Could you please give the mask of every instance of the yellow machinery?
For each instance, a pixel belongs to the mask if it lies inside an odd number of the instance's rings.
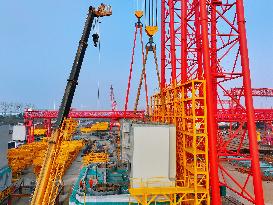
[[[68,160],[66,156],[67,148],[62,148],[63,142],[71,139],[72,135],[75,131],[77,126],[77,122],[71,119],[68,119],[69,113],[78,81],[78,79],[82,64],[87,46],[90,33],[94,28],[93,24],[95,19],[105,16],[109,16],[113,13],[111,7],[101,4],[97,9],[91,6],[89,8],[88,13],[83,31],[69,77],[67,83],[59,110],[57,119],[55,124],[56,128],[53,132],[51,136],[48,140],[48,146],[36,184],[35,190],[31,201],[31,205],[48,205],[55,204],[55,201],[61,186],[62,186],[62,177],[64,173],[66,166],[66,161]],[[94,46],[97,46],[98,40],[98,34],[93,36]]]
[[[8,161],[9,167],[11,167],[13,175],[19,174],[20,172],[31,165],[33,165],[34,173],[38,176],[43,162],[44,156],[48,146],[47,139],[48,138],[44,138],[43,141],[39,142],[35,142],[28,144],[23,145],[18,148],[9,149],[8,152]],[[82,148],[83,144],[83,141],[64,141],[61,145],[61,149],[62,151],[59,156],[59,160],[65,162],[65,170],[71,164]]]
[[[204,80],[194,80],[183,84],[170,86],[165,89],[151,98],[152,107],[151,108],[153,122],[162,122],[176,125],[176,138],[177,148],[176,152],[177,164],[177,181],[172,184],[161,186],[153,186],[150,182],[141,183],[137,186],[134,186],[129,189],[130,195],[141,204],[149,204],[155,202],[159,202],[162,198],[170,202],[170,204],[178,204],[182,202],[186,204],[210,204],[209,187],[208,156],[207,116],[206,103],[206,85]]]
[[[12,170],[13,175],[15,175],[19,173],[23,170],[29,166],[33,164],[33,160],[39,155],[42,153],[45,153],[45,151],[47,147],[47,143],[43,141],[41,142],[35,142],[28,144],[23,145],[17,148],[15,148],[9,149],[7,154],[8,162],[9,166]]]
[[[80,129],[81,132],[84,133],[88,133],[98,131],[107,131],[109,128],[109,123],[107,122],[98,122],[94,124],[90,127],[85,127]]]
[[[74,159],[75,159],[82,148],[83,146],[83,141],[81,140],[77,141],[66,141],[62,142],[61,147],[61,151],[58,157],[58,164],[64,163],[64,171],[70,166]],[[45,152],[39,152],[37,156],[33,159],[33,165],[34,173],[38,176],[40,172],[42,166],[43,160],[43,158],[45,154]]]
[[[202,204],[203,198],[199,199],[196,203],[193,198],[188,197],[194,193],[194,188],[190,186],[190,181],[188,177],[184,180],[170,181],[165,178],[158,177],[144,180],[140,178],[132,179],[131,178],[129,190],[130,196],[130,204],[135,202],[136,200],[138,204],[148,205],[150,204],[163,203],[175,205],[187,203],[186,204]],[[132,196],[134,200],[131,199]]]
[[[47,129],[43,128],[35,128],[34,131],[34,135],[37,136],[46,135],[47,131]]]
[[[82,142],[74,144],[74,150],[70,153],[71,149],[69,148],[74,143],[69,141],[76,130],[77,124],[75,120],[70,119],[66,119],[63,123],[60,129],[56,130],[48,140],[48,145],[47,150],[44,156],[43,163],[40,170],[39,176],[37,180],[35,192],[34,192],[31,203],[32,205],[41,204],[54,204],[57,195],[61,184],[62,177],[66,168],[67,168],[76,156],[76,150],[80,150],[83,146]],[[72,158],[69,157],[71,153],[72,153]]]
[[[108,157],[109,157],[107,153],[101,152],[103,153],[96,153],[92,152],[87,155],[83,157],[83,164],[86,165],[90,164],[91,163],[105,163],[109,161]]]
[[[260,142],[261,140],[261,132],[257,132],[257,141]]]
[[[0,202],[1,202],[6,198],[12,194],[14,190],[14,186],[11,186],[2,191],[0,191]]]

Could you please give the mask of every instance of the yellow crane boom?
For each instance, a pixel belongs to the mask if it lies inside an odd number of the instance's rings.
[[[59,155],[61,152],[61,146],[63,141],[70,139],[75,131],[77,126],[77,122],[71,119],[65,119],[63,123],[62,127],[54,132],[48,142],[48,147],[44,159],[43,163],[36,185],[35,191],[32,198],[31,205],[54,204],[58,193],[59,188],[61,184],[61,180],[65,170],[65,161],[58,160]]]
[[[71,71],[66,87],[58,115],[56,126],[56,128],[48,142],[48,146],[36,185],[34,193],[32,198],[31,205],[50,205],[54,204],[61,184],[62,177],[64,173],[65,167],[65,162],[57,159],[60,154],[61,152],[61,145],[63,141],[69,139],[72,135],[75,130],[77,123],[71,119],[67,119],[71,106],[82,64],[85,53],[88,43],[89,36],[91,31],[94,19],[99,17],[108,16],[112,15],[112,10],[110,6],[107,6],[102,3],[97,10],[93,7],[89,7],[89,10],[82,35],[77,51]]]

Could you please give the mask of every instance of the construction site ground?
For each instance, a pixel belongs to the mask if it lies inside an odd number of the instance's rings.
[[[71,193],[73,186],[80,172],[82,165],[82,161],[81,152],[73,162],[69,169],[66,172],[64,178],[63,176],[64,187],[59,197],[60,204],[64,204],[65,205],[69,204],[69,197]],[[35,175],[33,172],[31,166],[30,168],[23,172],[22,177],[25,183],[25,185],[30,185],[32,180],[33,182],[35,179]],[[12,201],[12,205],[28,205],[30,202],[30,197],[24,197],[16,199],[14,198]]]
[[[68,170],[67,170],[65,175],[63,179],[64,184],[64,188],[60,196],[60,204],[64,204],[65,205],[69,204],[69,197],[71,193],[74,184],[77,179],[78,176],[82,167],[82,159],[81,152]],[[273,196],[272,192],[273,188],[273,182],[269,181],[263,181],[264,192],[265,200],[265,205],[273,205]],[[251,203],[245,200],[240,202],[235,200],[239,198],[238,197],[227,189],[227,193],[228,197],[227,198],[223,198],[223,205],[230,205],[234,204],[241,205],[251,205]],[[242,182],[246,179],[247,175],[236,171],[234,166],[229,164],[225,164],[225,165],[229,170],[232,175],[241,182]],[[29,169],[25,171],[23,177],[25,181],[25,184],[29,184],[32,180],[35,180],[35,176],[31,170],[32,170],[30,167]],[[25,205],[29,204],[29,202],[30,198],[26,198],[16,199],[12,200],[12,204],[17,205]],[[251,193],[254,190],[251,190],[252,178],[250,178],[249,185],[247,186]]]
[[[82,159],[81,154],[83,153],[80,153],[76,159],[72,164],[70,168],[66,171],[64,178],[63,176],[64,188],[62,193],[60,196],[60,201],[64,203],[65,204],[69,204],[69,197],[72,191],[73,186],[77,179],[79,174],[82,167]]]
[[[82,153],[79,153],[78,157],[73,162],[69,169],[67,170],[63,179],[64,184],[64,188],[60,196],[60,200],[61,204],[69,204],[69,197],[71,193],[74,184],[79,174],[82,167]],[[264,194],[265,200],[265,205],[273,205],[273,181],[263,181]],[[35,179],[35,175],[32,170],[32,166],[22,173],[22,179],[25,185],[31,185]],[[236,171],[233,165],[227,163],[225,165],[233,176],[241,182],[242,182],[246,179],[247,175]],[[233,193],[227,190],[227,195],[233,198],[233,201],[230,200],[230,198],[223,198],[223,205],[241,204],[247,205],[252,204],[247,201],[242,201],[242,203],[236,203],[235,199],[239,199]],[[1,144],[5,144],[9,141],[11,137],[8,133],[8,126],[0,126],[0,133],[3,138],[0,138]],[[12,201],[12,205],[27,205],[30,201],[30,197],[17,198],[19,199],[14,198]],[[253,192],[251,184],[252,184],[252,179],[251,177],[247,187],[249,191]],[[6,148],[0,149],[1,153],[5,151]],[[87,140],[91,136],[86,135]],[[92,138],[97,139],[93,135]]]
[[[264,193],[265,205],[273,205],[273,182],[271,181],[263,181],[263,187]],[[237,171],[234,166],[227,163],[225,165],[233,177],[237,179],[240,183],[244,183],[247,177],[247,174],[244,174]],[[249,192],[253,194],[252,178],[251,176],[247,185],[247,190],[251,191]],[[238,199],[238,197],[232,192],[227,190],[227,195],[232,197],[233,198]],[[251,205],[253,204],[245,200],[241,200],[242,204],[247,205]],[[227,200],[227,203],[225,204],[234,204]]]
[[[60,204],[65,204],[63,205],[69,204],[69,197],[71,193],[74,184],[77,179],[78,176],[82,167],[82,159],[81,152],[68,170],[67,170],[65,175],[63,179],[64,184],[64,188],[60,196]],[[264,192],[265,198],[265,205],[273,205],[273,197],[272,193],[273,187],[273,182],[269,181],[263,181]],[[223,205],[235,204],[246,205],[251,205],[251,203],[247,201],[242,201],[242,203],[236,202],[237,197],[231,192],[227,190],[227,194],[229,197],[225,198],[223,198]],[[239,172],[235,170],[234,166],[229,164],[225,164],[225,165],[236,179],[243,182],[247,176],[247,175]],[[24,172],[22,176],[25,182],[25,186],[31,183],[31,181],[35,180],[35,176],[33,172],[32,173],[32,168],[30,168],[25,171]],[[13,199],[12,204],[13,205],[28,205],[30,201],[30,197],[26,197],[18,199]],[[248,190],[252,191],[254,191],[250,189],[250,185],[252,182],[252,178],[251,178],[249,183]],[[229,199],[230,196],[232,199],[231,201],[230,197]]]

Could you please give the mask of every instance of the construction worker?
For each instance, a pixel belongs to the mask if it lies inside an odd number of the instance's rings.
[[[92,36],[94,45],[96,48],[98,46],[99,38],[99,34],[98,33],[94,33]]]

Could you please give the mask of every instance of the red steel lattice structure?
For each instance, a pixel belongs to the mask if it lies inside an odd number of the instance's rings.
[[[243,122],[247,120],[247,116],[246,113],[239,109],[218,109],[217,112],[217,118],[218,122]],[[255,109],[254,111],[255,121],[260,122],[273,122],[273,109]]]
[[[252,88],[251,92],[253,97],[273,97],[273,89],[269,88]],[[243,99],[244,95],[244,89],[242,88],[232,88],[225,93],[223,94],[226,96],[230,96],[235,99],[238,100],[245,100]],[[234,105],[234,100],[219,100],[218,105],[222,108],[225,106],[223,105],[228,105],[228,107],[234,109],[235,105],[236,107],[236,102]],[[270,121],[272,121],[271,119]]]
[[[265,97],[273,97],[273,89],[271,88],[252,88],[252,96]],[[228,92],[229,95],[235,96],[239,96],[244,95],[244,89],[242,88],[231,88]]]
[[[71,118],[76,118],[97,119],[116,119],[114,120],[126,118],[127,119],[137,119],[144,120],[145,114],[144,116],[144,111],[126,111],[126,113],[123,111],[87,111],[71,110],[69,114],[70,119]],[[58,111],[56,110],[26,110],[24,113],[24,119],[27,130],[28,136],[27,135],[28,142],[33,142],[34,140],[34,135],[33,131],[34,129],[34,125],[33,123],[34,119],[44,119],[46,128],[48,129],[47,136],[50,136],[51,130],[51,121],[52,119],[56,119],[58,115]]]
[[[221,200],[219,190],[219,184],[227,186],[229,189],[250,202],[261,205],[264,204],[261,176],[259,165],[259,161],[255,122],[254,121],[255,116],[253,106],[251,85],[248,53],[246,33],[243,0],[162,0],[161,7],[161,80],[161,90],[163,90],[169,82],[167,81],[170,77],[170,84],[173,85],[185,82],[192,79],[205,79],[207,83],[208,132],[209,136],[210,178],[212,200],[213,205],[221,204]],[[222,102],[229,100],[236,105],[236,112],[245,113],[245,117],[238,120],[240,125],[237,130],[230,129],[227,139],[222,139],[218,132],[217,122],[221,121],[225,122],[234,117],[231,112],[217,112],[217,102]],[[224,161],[229,161],[231,156],[233,160],[241,160],[242,156],[245,160],[251,160],[251,168],[247,178],[243,183],[234,177],[224,166]],[[232,142],[235,139],[243,142],[246,138],[249,144],[250,155],[244,155],[240,153],[242,143],[239,144],[236,151],[227,149],[227,144]],[[229,93],[229,89],[235,85],[244,89],[236,98]],[[250,183],[251,175],[253,178],[253,184],[254,194],[250,193],[245,186]],[[247,123],[247,129],[243,130],[244,123]]]
[[[221,122],[237,122],[242,120],[243,119],[245,121],[247,117],[245,112],[241,108],[237,109],[238,105],[237,103],[234,103],[234,100],[227,99],[223,100],[218,100],[218,121]],[[263,121],[264,122],[268,122],[269,124],[273,122],[273,109],[267,108],[254,108],[255,121],[259,122]],[[251,90],[253,98],[254,97],[273,97],[273,89],[271,88],[252,88]],[[239,98],[245,97],[244,96],[244,89],[242,88],[232,88],[223,95],[227,96],[231,96],[238,101],[239,100],[243,100]]]
[[[133,119],[144,119],[144,111],[127,111],[125,116],[124,111],[89,111],[71,110],[69,114],[69,118],[87,118],[91,119],[92,118],[97,119],[101,118],[105,119],[109,119],[113,118],[118,119],[124,118]],[[52,119],[57,118],[58,111],[56,110],[34,110],[30,111],[25,111],[24,114],[24,119]]]

